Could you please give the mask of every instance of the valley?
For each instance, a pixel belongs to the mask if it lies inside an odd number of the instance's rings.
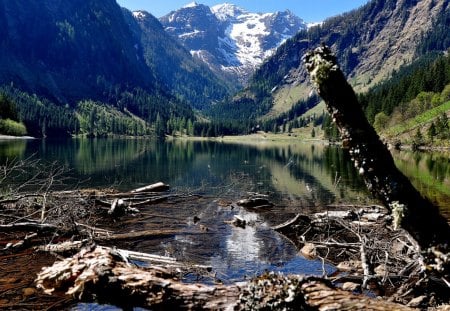
[[[145,10],[130,12],[111,0],[101,3],[93,0],[80,6],[72,2],[75,18],[57,6],[26,7],[22,1],[12,3],[4,2],[0,8],[3,23],[0,28],[4,36],[0,46],[5,56],[1,60],[0,91],[8,101],[14,103],[16,116],[2,126],[4,134],[25,134],[36,137],[77,136],[101,137],[110,136],[186,136],[219,137],[225,135],[244,135],[260,130],[273,133],[289,132],[293,129],[314,126],[316,135],[327,139],[324,109],[314,94],[302,64],[302,55],[321,41],[331,46],[350,82],[360,94],[367,116],[372,123],[382,121],[392,127],[398,124],[396,115],[405,104],[399,89],[393,98],[384,103],[374,90],[408,76],[415,67],[432,66],[432,62],[441,62],[441,70],[432,70],[424,79],[425,71],[413,74],[418,82],[403,95],[409,102],[422,92],[441,93],[450,81],[445,54],[449,46],[449,10],[447,1],[370,1],[362,7],[311,26],[288,10],[272,13],[254,13],[233,4],[209,6],[194,2],[157,19]],[[37,19],[28,16],[31,9],[43,16],[51,16],[46,27],[36,26]],[[429,139],[421,145],[433,144],[446,145],[441,140]],[[422,124],[422,137],[430,126],[430,122]],[[439,105],[430,98],[427,110]],[[398,129],[380,133],[387,138]],[[412,118],[425,111],[416,109]],[[437,79],[439,83],[433,86],[428,82]]]
[[[338,297],[353,306],[385,305],[385,309],[427,308],[449,303],[448,221],[450,217],[450,0],[368,0],[361,6],[310,25],[290,9],[261,12],[232,3],[192,2],[157,17],[143,9],[131,11],[114,0],[0,0],[0,310],[115,310],[116,306],[129,310],[139,307],[177,309],[192,291],[192,300],[187,299],[186,309],[215,309],[207,293],[220,296],[217,303],[254,310],[258,307],[293,310],[310,300],[301,290],[311,279],[320,297]],[[331,105],[326,93],[314,87],[336,72],[340,80],[336,103],[353,103],[350,121],[368,121],[370,136],[341,122],[343,113]],[[320,45],[325,57],[316,72],[307,53]],[[108,264],[95,254],[111,246]],[[143,276],[157,282],[142,291],[133,286],[147,284]],[[124,249],[140,255],[139,259],[125,259]],[[163,259],[164,265],[144,262],[147,257]],[[75,280],[71,296],[65,293]],[[348,92],[347,80],[356,93]],[[230,296],[220,294],[230,289]]]

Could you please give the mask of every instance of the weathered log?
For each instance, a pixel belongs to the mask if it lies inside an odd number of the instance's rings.
[[[62,253],[78,251],[84,246],[88,244],[90,240],[84,239],[86,240],[76,241],[66,241],[61,243],[55,244],[48,244],[39,246],[35,248],[35,250],[43,252]]]
[[[149,264],[154,264],[161,265],[172,268],[194,269],[201,269],[205,271],[210,272],[212,268],[211,266],[199,265],[188,265],[179,261],[175,258],[171,257],[152,254],[121,249],[102,246],[98,246],[96,247],[108,252],[113,253],[120,256],[125,262],[134,261],[145,262]],[[84,247],[90,244],[92,244],[90,240],[85,239],[80,241],[67,241],[56,244],[49,244],[36,247],[35,249],[42,252],[63,253],[71,252],[75,251],[79,252]]]
[[[312,81],[319,94],[324,100],[328,110],[340,131],[343,145],[349,152],[355,166],[364,179],[366,185],[371,192],[380,199],[392,214],[394,227],[400,226],[407,230],[417,241],[422,249],[426,250],[432,246],[439,246],[447,252],[449,247],[450,229],[446,219],[440,214],[438,208],[434,206],[417,191],[408,179],[398,170],[388,149],[368,122],[352,88],[347,82],[337,63],[336,58],[328,47],[322,46],[306,54],[304,60]]]
[[[154,229],[152,230],[145,230],[125,233],[121,233],[111,234],[100,235],[93,237],[93,240],[98,242],[103,241],[120,241],[137,239],[142,238],[157,237],[170,236],[182,233],[187,234],[198,234],[198,232],[183,231],[175,229]]]
[[[183,283],[176,279],[171,271],[161,267],[153,266],[147,269],[137,268],[131,265],[111,249],[99,247],[93,247],[84,249],[73,257],[57,262],[51,267],[43,268],[36,279],[37,287],[42,289],[49,294],[56,292],[64,292],[69,295],[73,295],[79,299],[90,300],[95,296],[100,301],[128,307],[133,306],[139,306],[159,310],[177,309],[198,310],[306,310],[415,310],[398,304],[370,298],[362,295],[355,295],[349,292],[335,288],[328,282],[315,277],[289,276],[284,276],[277,274],[266,274],[250,281],[231,285],[217,285],[189,284]]]
[[[348,211],[328,211],[319,213],[315,213],[313,216],[318,219],[331,218],[347,219],[351,219],[352,220],[357,218],[357,214],[350,210],[346,210]]]
[[[161,182],[160,182],[132,190],[131,193],[150,192],[158,192],[167,191],[170,187],[167,185]]]

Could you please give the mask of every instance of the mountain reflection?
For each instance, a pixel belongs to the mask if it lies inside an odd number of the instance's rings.
[[[345,152],[339,147],[299,142],[275,143],[270,142],[245,144],[204,141],[183,141],[179,140],[163,142],[141,139],[71,139],[67,140],[41,140],[0,142],[0,164],[12,159],[37,158],[45,162],[57,162],[70,169],[69,174],[77,187],[116,188],[120,190],[128,190],[159,181],[170,184],[173,192],[201,195],[190,198],[189,202],[176,202],[166,205],[152,205],[141,210],[138,217],[127,220],[126,230],[151,230],[157,228],[174,229],[177,234],[161,237],[132,241],[123,247],[140,251],[173,256],[187,262],[212,265],[218,279],[229,282],[253,276],[266,270],[312,274],[321,274],[322,263],[306,260],[299,256],[294,245],[269,227],[291,219],[297,213],[307,212],[331,204],[366,204],[373,201]],[[447,211],[450,197],[450,158],[442,154],[426,153],[395,152],[396,163],[412,180],[423,193]],[[256,211],[243,209],[232,204],[238,200],[249,196],[249,192],[267,195],[274,204],[271,208]],[[245,228],[235,227],[228,223],[236,214],[247,221]]]

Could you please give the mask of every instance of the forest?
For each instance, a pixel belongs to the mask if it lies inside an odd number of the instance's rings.
[[[395,1],[373,1],[360,9],[327,19],[322,25],[298,33],[295,37],[288,40],[256,72],[249,82],[248,87],[231,97],[226,94],[233,88],[228,85],[207,83],[211,78],[204,66],[200,66],[198,76],[202,78],[188,80],[178,71],[168,74],[180,66],[189,71],[194,70],[195,64],[186,60],[183,55],[187,52],[174,42],[162,43],[163,30],[153,18],[149,17],[139,25],[132,21],[129,12],[124,16],[134,36],[141,36],[147,65],[151,68],[167,68],[166,63],[180,64],[159,73],[165,84],[173,86],[170,94],[159,84],[152,89],[124,86],[113,87],[102,75],[90,78],[102,92],[97,92],[94,98],[79,98],[75,101],[66,101],[50,96],[28,92],[11,82],[0,87],[0,93],[3,99],[2,105],[12,107],[13,114],[2,108],[0,133],[7,134],[46,137],[83,135],[91,137],[102,137],[114,135],[137,136],[156,136],[162,138],[168,135],[177,136],[181,135],[211,137],[248,134],[260,130],[267,132],[290,132],[296,128],[301,128],[310,124],[321,127],[326,138],[337,139],[337,132],[326,113],[304,118],[304,113],[320,102],[316,95],[298,101],[286,112],[276,116],[264,117],[273,106],[272,94],[274,87],[279,86],[290,69],[298,67],[302,57],[296,53],[310,48],[324,38],[337,49],[341,68],[346,75],[356,66],[356,56],[349,49],[363,39],[354,25],[365,25],[377,17],[381,9],[395,6]],[[414,53],[414,62],[403,66],[392,73],[388,79],[382,81],[358,97],[370,122],[378,129],[393,126],[408,119],[416,118],[433,109],[441,110],[449,99],[450,69],[450,56],[441,52],[450,46],[450,13],[448,9],[439,13],[432,29],[422,35]],[[447,138],[444,116],[441,112],[438,119],[433,111],[433,122],[416,134],[419,142],[421,137],[428,141]],[[56,25],[58,29],[69,35],[73,30],[67,20]],[[161,43],[164,53],[160,55],[151,43],[156,40]],[[338,36],[329,30],[340,28]],[[205,96],[198,100],[202,91]],[[352,23],[342,23],[350,19]]]

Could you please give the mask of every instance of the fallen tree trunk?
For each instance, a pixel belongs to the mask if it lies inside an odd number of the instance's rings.
[[[340,131],[344,147],[349,150],[353,163],[363,178],[369,190],[382,201],[392,214],[394,227],[401,227],[407,230],[416,240],[423,250],[427,250],[432,247],[437,247],[448,253],[449,248],[450,228],[446,220],[439,212],[438,208],[434,206],[417,191],[411,183],[397,168],[389,151],[367,120],[352,88],[347,82],[342,72],[339,68],[335,57],[327,46],[322,46],[305,55],[304,61],[319,95],[324,99],[328,110]]]
[[[62,291],[81,299],[91,299],[95,296],[100,302],[112,303],[122,307],[139,306],[159,310],[179,309],[192,310],[258,310],[262,309],[285,310],[332,310],[415,310],[405,306],[360,295],[355,295],[349,292],[334,288],[331,284],[318,278],[297,276],[284,276],[277,274],[265,274],[250,281],[231,285],[218,285],[188,284],[180,282],[171,270],[161,267],[153,266],[147,269],[136,268],[124,260],[122,256],[111,249],[99,247],[90,247],[84,249],[74,256],[55,263],[53,266],[45,268],[38,274],[37,286],[49,294]]]

